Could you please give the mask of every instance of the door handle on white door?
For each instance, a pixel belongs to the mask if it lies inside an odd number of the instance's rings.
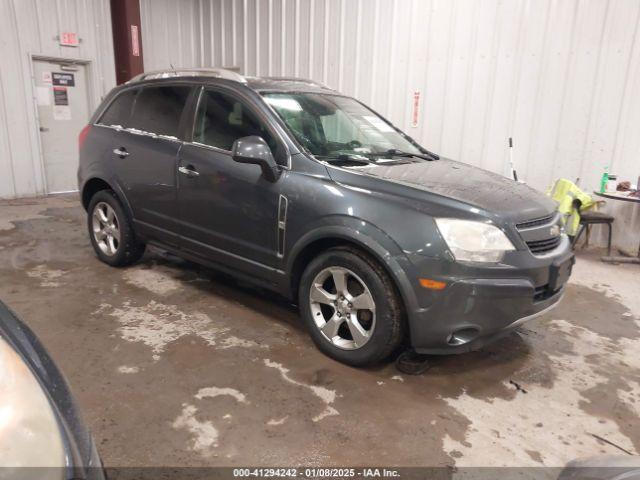
[[[198,172],[192,168],[188,168],[183,166],[177,167],[179,172],[189,177],[194,177],[199,175],[199,172]]]
[[[124,158],[130,154],[122,146],[121,148],[117,148],[113,150],[113,153],[120,157],[120,158]]]

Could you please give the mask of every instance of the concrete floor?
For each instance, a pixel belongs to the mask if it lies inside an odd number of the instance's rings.
[[[74,197],[64,197],[0,202],[0,296],[38,334],[68,378],[107,466],[178,465],[356,465],[559,466],[579,456],[622,453],[598,436],[632,453],[640,452],[640,267],[632,265],[611,266],[600,263],[595,254],[581,254],[563,302],[556,310],[488,348],[472,354],[435,359],[433,368],[417,378],[399,374],[392,364],[369,370],[355,370],[330,360],[317,351],[302,328],[294,308],[217,273],[152,252],[138,265],[125,269],[113,269],[96,260],[85,232],[85,214]]]

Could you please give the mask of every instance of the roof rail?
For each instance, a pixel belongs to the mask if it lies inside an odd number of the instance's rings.
[[[145,80],[176,77],[199,76],[208,76],[216,78],[220,78],[234,81],[242,83],[247,83],[245,77],[234,71],[228,69],[218,68],[179,68],[177,69],[161,70],[145,72],[134,77],[125,83],[133,83]]]
[[[270,77],[261,77],[266,79],[278,81],[285,81],[298,82],[308,84],[312,86],[318,87],[330,90],[333,90],[323,83],[313,80],[304,78],[292,77],[283,77],[274,76]]]

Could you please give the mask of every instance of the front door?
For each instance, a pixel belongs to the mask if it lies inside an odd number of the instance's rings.
[[[47,193],[77,191],[78,147],[78,135],[89,119],[90,113],[85,66],[45,60],[34,60],[35,94],[42,151]]]
[[[178,193],[184,248],[217,261],[252,274],[260,275],[277,265],[277,215],[279,195],[284,177],[274,182],[267,181],[258,165],[237,163],[232,158],[231,149],[235,139],[254,134],[263,137],[271,147],[276,159],[281,158],[284,147],[274,140],[274,136],[255,112],[243,101],[227,93],[206,89],[201,94],[197,109],[192,142],[184,144],[179,155]]]

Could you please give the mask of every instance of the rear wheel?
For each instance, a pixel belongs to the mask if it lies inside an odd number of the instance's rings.
[[[346,247],[332,249],[315,258],[306,268],[301,279],[299,291],[299,303],[302,315],[313,339],[319,349],[336,360],[355,366],[365,366],[384,361],[399,345],[402,338],[403,322],[402,305],[392,281],[384,270],[376,261],[360,251]]]
[[[88,209],[88,230],[93,247],[100,260],[112,266],[125,266],[133,263],[140,259],[144,252],[145,245],[137,241],[133,228],[120,202],[112,190],[103,190],[96,193],[91,199]]]

